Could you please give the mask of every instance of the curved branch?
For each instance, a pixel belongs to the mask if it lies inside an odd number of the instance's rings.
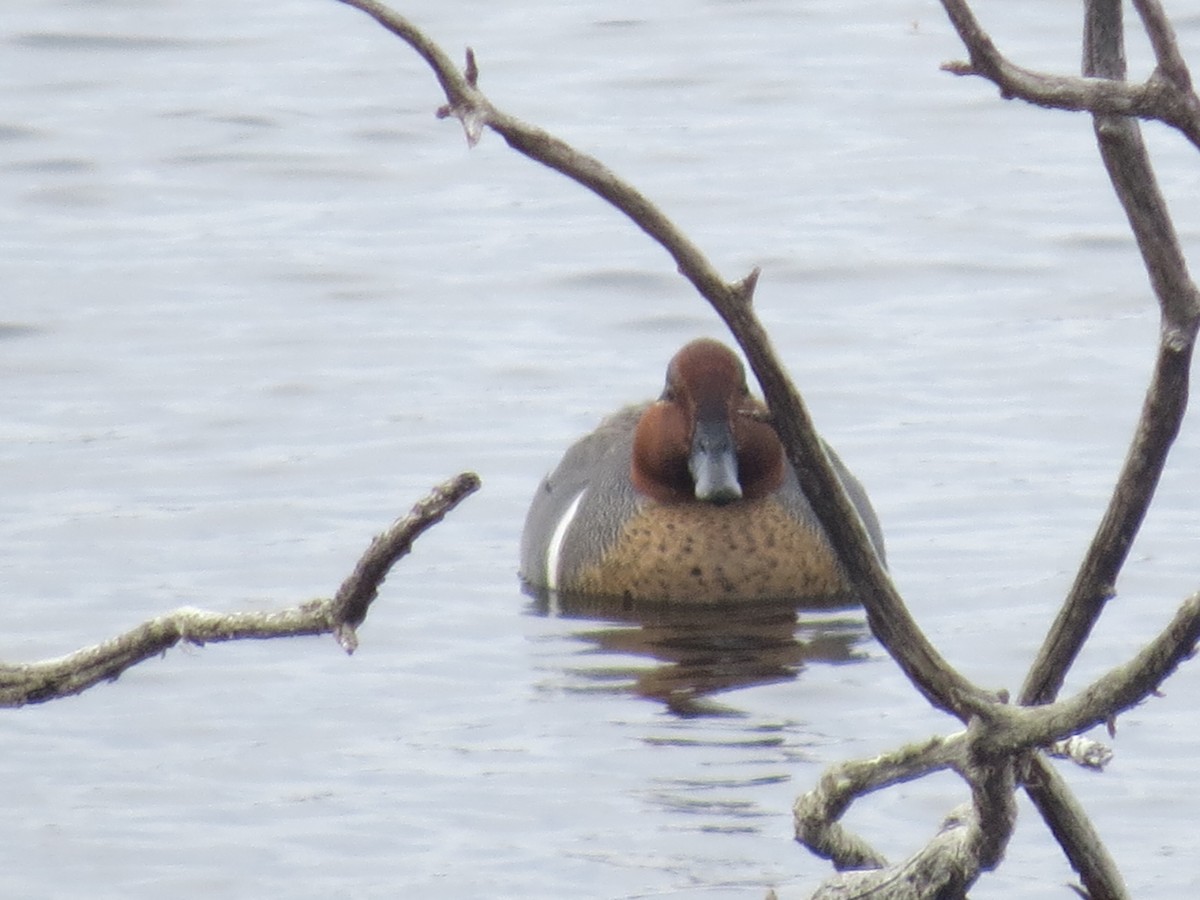
[[[1019,696],[1025,705],[1052,701],[1107,601],[1114,595],[1117,577],[1150,504],[1170,450],[1186,412],[1193,347],[1200,320],[1200,293],[1192,280],[1174,228],[1156,180],[1137,123],[1132,118],[1096,115],[1094,124],[1101,155],[1138,244],[1161,311],[1162,324],[1155,368],[1145,399],[1137,429],[1106,512],[1089,547],[1071,589],[1030,670]],[[1119,2],[1090,4],[1085,39],[1085,72],[1108,78],[1122,78],[1125,66]],[[1170,51],[1161,46],[1174,38],[1160,29],[1155,42],[1160,58],[1169,58]]]
[[[497,132],[514,149],[586,187],[624,213],[672,256],[680,272],[709,300],[718,295],[730,302],[740,293],[738,285],[728,284],[704,254],[668,217],[631,185],[621,179],[599,160],[574,148],[545,131],[497,109],[476,85],[477,75],[473,53],[468,51],[468,74],[476,72],[475,79],[460,73],[449,57],[404,17],[375,0],[337,0],[370,15],[391,32],[413,47],[432,68],[449,102],[437,112],[440,117],[453,116],[463,122],[470,143],[477,141],[479,129],[485,126]]]
[[[214,642],[334,634],[348,653],[356,647],[354,628],[363,621],[371,601],[392,566],[409,551],[414,540],[481,485],[477,476],[467,472],[435,488],[410,514],[376,537],[334,599],[312,600],[282,611],[220,613],[185,607],[160,616],[103,643],[54,659],[24,664],[0,664],[0,707],[17,707],[77,694],[103,681],[114,681],[122,672],[182,642],[197,645]]]
[[[737,282],[726,282],[703,253],[649,200],[593,157],[580,152],[541,129],[501,112],[465,77],[454,71],[445,54],[428,52],[432,44],[405,19],[374,0],[338,0],[367,13],[419,51],[436,72],[440,83],[452,85],[445,114],[494,129],[516,150],[578,182],[623,212],[672,256],[679,269],[722,317],[745,352],[761,385],[782,440],[805,493],[843,563],[853,590],[863,603],[874,634],[931,703],[965,721],[997,700],[994,696],[973,685],[945,661],[917,626],[879,561],[864,528],[833,471],[801,398],[785,372],[751,306],[758,271]]]
[[[923,742],[909,745],[867,760],[845,762],[833,766],[822,775],[815,788],[798,797],[793,806],[795,839],[817,855],[831,860],[837,869],[884,868],[888,861],[862,839],[842,827],[839,822],[854,801],[875,791],[917,779],[948,768],[962,768],[965,758],[966,731],[945,737],[937,736]]]
[[[440,521],[465,498],[479,489],[481,485],[478,475],[468,472],[459,475],[433,488],[428,495],[414,505],[410,513],[374,539],[357,564],[353,573],[343,582],[331,603],[335,637],[347,653],[353,653],[357,646],[355,630],[364,620],[369,608],[391,568],[410,551],[415,540]]]
[[[1144,85],[1127,85],[1121,0],[1089,0],[1085,7],[1083,79],[1060,79],[1038,76],[1010,64],[1000,55],[963,0],[942,1],[971,58],[971,65],[948,67],[959,74],[981,74],[997,83],[1005,97],[1015,96],[1042,105],[1091,110],[1102,155],[1118,197],[1124,206],[1162,311],[1163,322],[1156,364],[1135,435],[1113,495],[1072,586],[1028,674],[1019,696],[1022,704],[1052,703],[1069,669],[1115,589],[1117,577],[1148,508],[1186,408],[1190,365],[1200,302],[1150,166],[1134,116],[1157,118],[1180,129],[1193,144],[1200,147],[1200,104],[1168,20],[1157,0],[1133,0],[1156,55],[1157,69]],[[1089,820],[1046,760],[1035,755],[1024,778],[1024,786],[1093,898],[1126,898],[1124,883]]]
[[[994,704],[1000,698],[975,686],[949,664],[921,631],[874,552],[863,525],[832,470],[809,413],[777,357],[763,327],[747,302],[717,308],[744,350],[763,389],[776,428],[804,492],[846,570],[853,594],[862,602],[873,634],[902,668],[909,679],[931,704],[965,721]]]
[[[962,898],[982,871],[972,846],[979,829],[978,818],[970,807],[963,806],[953,811],[946,817],[938,834],[912,856],[900,863],[881,869],[844,871],[822,884],[812,896],[812,900],[927,900],[931,898]]]
[[[815,789],[798,798],[793,808],[796,839],[818,855],[832,860],[841,873],[823,884],[813,898],[878,897],[882,900],[921,900],[934,896],[962,896],[981,873],[998,866],[1016,823],[1013,763],[1009,758],[998,763],[973,759],[978,733],[990,727],[977,718],[966,732],[940,737],[867,760],[840,764],[827,771]],[[844,829],[838,822],[855,799],[877,790],[949,768],[957,772],[970,786],[973,803],[955,810],[946,818],[938,835],[906,860],[892,866],[862,839]]]
[[[974,801],[967,828],[940,869],[961,874],[991,869],[999,862],[1016,818],[1012,804],[1014,759],[1111,719],[1154,693],[1181,662],[1191,657],[1200,638],[1200,595],[1186,599],[1167,628],[1125,665],[1116,667],[1070,699],[1051,705],[1028,707],[996,706],[972,721],[967,731],[918,743],[868,760],[839,764],[826,771],[815,788],[797,799],[792,810],[796,839],[840,869],[885,868],[893,875],[916,864],[917,856],[889,870],[885,859],[861,838],[845,830],[838,822],[856,799],[875,791],[949,768],[959,773],[970,784]],[[1067,814],[1054,809],[1048,819],[1065,848],[1082,851],[1101,844],[1069,792],[1042,758],[1033,757],[1024,780],[1027,786],[1036,786],[1035,803],[1067,807]],[[1100,877],[1121,884],[1106,852],[1095,858],[1085,857],[1080,869],[1086,884],[1095,885]],[[1095,896],[1120,895],[1098,891]]]
[[[456,114],[458,110],[469,110],[475,107],[487,107],[486,100],[475,88],[474,66],[470,65],[466,75],[459,72],[453,62],[438,45],[431,41],[405,18],[375,0],[338,0],[368,14],[386,29],[408,43],[426,62],[432,70],[449,102],[449,106],[439,110],[439,117]],[[472,144],[478,139],[478,132],[467,127],[468,136]]]

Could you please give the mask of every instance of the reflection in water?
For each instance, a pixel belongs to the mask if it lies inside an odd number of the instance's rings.
[[[573,635],[602,654],[653,660],[654,665],[584,666],[572,672],[590,685],[606,691],[627,691],[663,702],[675,714],[686,717],[734,714],[731,710],[704,700],[714,694],[738,688],[795,679],[808,662],[847,663],[867,658],[858,646],[870,637],[865,622],[851,605],[804,607],[793,602],[722,606],[639,605],[616,599],[583,598],[554,594],[537,596],[533,608],[538,614],[590,621],[588,626]]]

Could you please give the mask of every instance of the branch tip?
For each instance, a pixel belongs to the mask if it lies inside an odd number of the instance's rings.
[[[747,304],[752,303],[757,284],[762,272],[761,266],[755,266],[738,284],[738,291]]]
[[[754,295],[762,268],[755,266],[746,276],[735,282],[725,285],[726,303],[732,308],[740,310],[740,315],[754,317],[753,306]],[[738,330],[734,328],[734,336],[741,342],[743,337],[738,334]],[[743,349],[749,351],[743,344]],[[720,313],[720,307],[717,308]]]
[[[957,76],[974,76],[979,74],[978,70],[969,62],[962,60],[952,60],[940,64],[940,70]]]
[[[334,628],[334,637],[341,648],[347,655],[351,655],[358,649],[358,641],[356,629],[354,626],[348,623],[341,623]]]
[[[469,45],[466,49],[466,57],[465,78],[467,82],[472,88],[476,88],[477,86],[479,72],[474,51]]]

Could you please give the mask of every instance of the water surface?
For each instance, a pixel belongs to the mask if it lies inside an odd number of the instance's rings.
[[[426,537],[390,578],[350,660],[328,638],[176,650],[76,699],[6,713],[0,875],[4,895],[33,897],[762,896],[769,885],[799,895],[829,869],[791,842],[790,804],[829,765],[954,727],[919,699],[850,609],[645,623],[594,610],[547,611],[521,593],[515,572],[520,526],[531,491],[568,442],[616,406],[657,393],[668,357],[689,338],[723,332],[659,248],[588,193],[518,157],[492,135],[469,153],[455,124],[436,121],[437,85],[412,53],[357,11],[319,0],[264,3],[35,0],[9,10],[0,29],[0,533],[0,659],[56,656],[179,605],[265,610],[332,593],[369,540],[432,485],[459,470],[477,469],[486,487]],[[884,526],[894,576],[920,622],[948,658],[983,685],[1016,688],[1100,515],[1135,419],[1158,328],[1144,273],[1082,117],[1002,102],[988,85],[938,72],[962,51],[933,2],[423,3],[403,8],[452,54],[474,46],[491,99],[605,160],[662,205],[732,279],[762,265],[757,303],[827,437],[870,489]],[[1068,771],[1137,895],[1185,896],[1196,891],[1194,667],[1184,667],[1159,698],[1120,718],[1115,761],[1103,777]],[[1072,689],[1130,655],[1196,586],[1198,433],[1187,423],[1114,601],[1068,685]],[[1071,72],[1079,51],[1074,4],[979,3],[1001,46],[1025,64]],[[848,816],[889,854],[912,850],[963,795],[947,776],[872,798]],[[1063,897],[1070,873],[1027,804],[1007,862],[973,897]],[[1196,152],[1160,127],[1146,127],[1186,248],[1200,253]],[[1200,61],[1200,18],[1177,21],[1190,58]]]

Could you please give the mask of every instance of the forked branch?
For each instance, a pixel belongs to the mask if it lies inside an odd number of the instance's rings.
[[[965,0],[943,0],[943,6],[969,53],[969,62],[949,62],[942,68],[956,75],[981,76],[995,83],[1006,99],[1016,98],[1042,107],[1157,120],[1176,128],[1200,149],[1200,100],[1194,92],[1168,20],[1156,0],[1141,0],[1135,3],[1142,15],[1158,58],[1158,66],[1145,82],[1134,84],[1088,73],[1082,77],[1062,76],[1035,72],[1016,65],[1002,55],[978,21]]]
[[[1193,347],[1200,320],[1200,294],[1191,276],[1169,213],[1132,112],[1115,110],[1102,103],[1077,107],[1093,112],[1098,144],[1115,191],[1124,208],[1161,311],[1162,325],[1156,364],[1135,435],[1109,505],[1069,593],[1029,673],[1019,699],[1024,704],[1048,703],[1055,698],[1066,674],[1108,600],[1113,596],[1118,574],[1149,507],[1168,454],[1186,413]],[[1085,11],[1083,79],[1073,79],[1116,91],[1127,90],[1120,0],[1091,0]],[[1040,95],[1036,86],[1006,79],[1003,73],[1014,67],[1000,55],[964,1],[943,0],[943,4],[975,62],[985,61],[978,72],[1014,96],[1036,103]],[[1158,60],[1157,77],[1186,98],[1187,107],[1200,110],[1188,68],[1179,51],[1172,27],[1157,0],[1135,2]]]
[[[1135,119],[1096,114],[1093,125],[1101,155],[1136,240],[1160,308],[1162,322],[1156,363],[1133,440],[1107,509],[1064,604],[1029,673],[1021,693],[1022,703],[1043,703],[1053,698],[1108,599],[1113,595],[1118,574],[1149,507],[1170,450],[1186,413],[1193,348],[1200,318],[1200,295],[1192,279]],[[1125,72],[1121,4],[1112,0],[1089,3],[1085,16],[1084,73],[1110,79],[1123,79]],[[1175,46],[1174,35],[1155,3],[1142,3],[1156,52],[1175,73],[1175,78],[1190,89],[1190,76]]]
[[[1006,97],[1015,96],[1033,103],[1090,110],[1103,160],[1133,231],[1162,314],[1159,350],[1136,432],[1108,506],[1072,586],[1028,674],[1019,698],[1022,704],[1046,704],[1054,700],[1067,673],[1115,589],[1116,579],[1147,511],[1186,410],[1192,353],[1200,314],[1200,296],[1190,276],[1165,201],[1159,189],[1135,117],[1156,118],[1176,126],[1199,148],[1200,103],[1168,18],[1157,0],[1134,0],[1158,62],[1152,77],[1140,86],[1127,84],[1121,0],[1089,0],[1085,6],[1083,79],[1048,79],[1015,67],[1001,56],[963,1],[942,1],[971,56],[972,66],[950,67],[961,74],[980,74],[994,81]],[[1123,898],[1127,895],[1118,871],[1078,804],[1045,759],[1034,756],[1024,776],[1026,789],[1093,898]],[[1070,95],[1069,103],[1056,103],[1046,89],[1051,80],[1060,97]],[[1197,615],[1188,602],[1175,621]]]
[[[951,841],[945,827],[938,842],[952,848],[948,870],[937,876],[953,881],[970,875],[965,885],[997,862],[1015,820],[1011,810],[1011,766],[1035,750],[1051,746],[1111,718],[1152,696],[1180,663],[1191,656],[1200,637],[1200,593],[1186,600],[1170,624],[1129,662],[1116,667],[1071,698],[1035,709],[995,705],[986,719],[975,719],[968,731],[936,738],[867,760],[838,764],[826,772],[813,790],[798,798],[793,809],[796,838],[818,855],[831,859],[838,869],[885,868],[886,874],[873,875],[862,883],[881,884],[903,872],[910,874],[932,864],[926,849],[892,868],[865,840],[841,827],[839,821],[855,800],[869,793],[946,769],[956,771],[969,785],[975,801],[971,815],[954,814],[953,825],[965,829]],[[1115,873],[1106,853],[1095,854],[1094,847],[1102,847],[1063,784],[1039,760],[1029,759],[1039,791],[1034,800],[1069,807],[1073,812],[1072,825],[1063,829],[1064,846],[1084,846]],[[846,876],[836,881],[842,887],[867,876]],[[920,877],[925,884],[937,874],[931,869]],[[976,846],[978,853],[964,853],[967,846]],[[1087,766],[1094,751],[1080,761]]]

